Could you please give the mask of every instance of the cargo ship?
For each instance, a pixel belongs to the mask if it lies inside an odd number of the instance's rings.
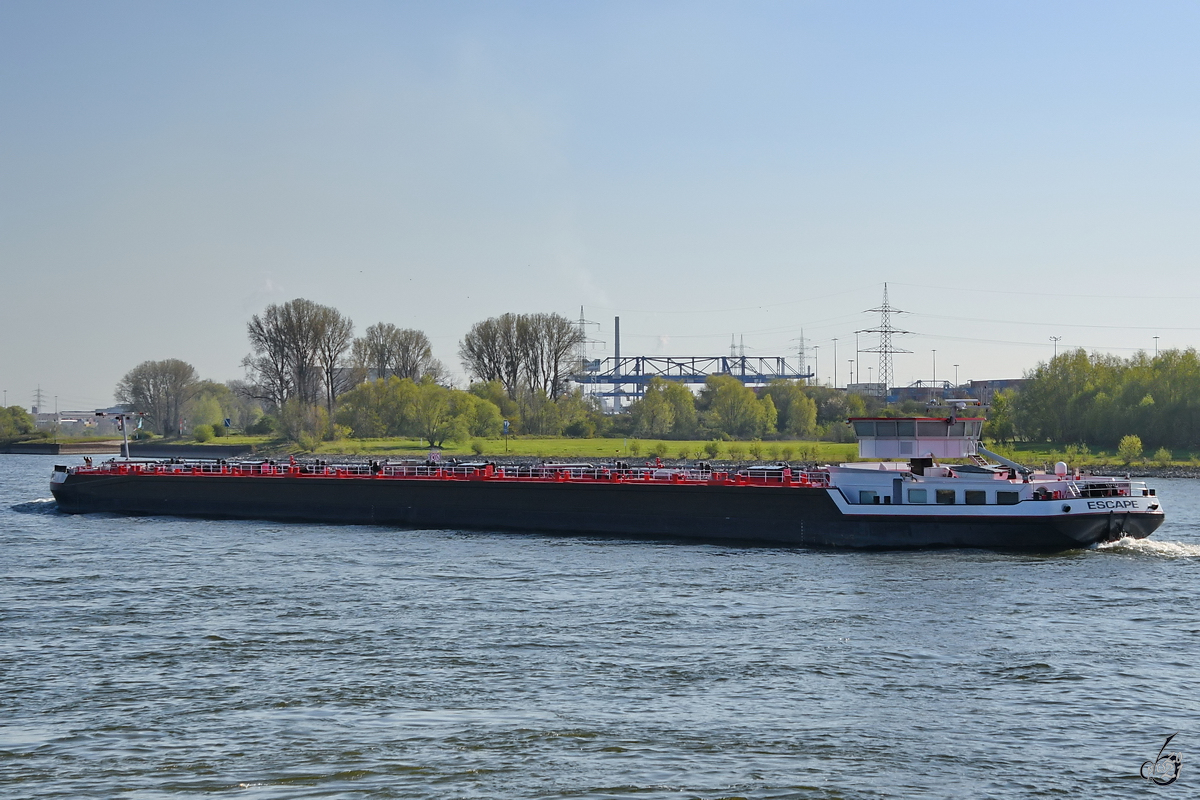
[[[722,469],[706,463],[685,466],[574,463],[523,465],[451,461],[346,463],[286,460],[136,460],[125,458],[54,469],[50,485],[60,511],[369,524],[422,528],[533,531],[561,534],[666,537],[797,546],[885,549],[954,547],[1052,552],[1086,547],[1124,537],[1145,538],[1162,524],[1165,514],[1155,489],[1131,478],[1083,475],[1060,462],[1052,472],[1035,471],[982,448],[982,418],[919,417],[849,419],[858,437],[860,462],[805,468],[785,463]]]

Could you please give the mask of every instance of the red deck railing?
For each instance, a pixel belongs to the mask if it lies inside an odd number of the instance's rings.
[[[71,468],[73,474],[88,475],[251,477],[330,478],[364,480],[396,479],[411,480],[532,482],[641,483],[687,485],[752,485],[763,486],[828,487],[828,472],[796,470],[787,467],[749,468],[733,471],[658,466],[630,467],[575,465],[418,464],[362,463],[343,464],[294,462],[146,462],[113,460],[98,464]]]

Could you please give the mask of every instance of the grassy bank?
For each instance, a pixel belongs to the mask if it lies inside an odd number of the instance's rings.
[[[1039,468],[1043,465],[1052,465],[1058,461],[1064,461],[1072,467],[1086,468],[1100,466],[1123,465],[1123,461],[1115,448],[1088,448],[1044,442],[1038,443],[1023,442],[1004,446],[993,443],[985,443],[986,447],[1020,463]],[[1200,453],[1183,450],[1169,451],[1169,458],[1159,458],[1157,452],[1145,452],[1143,457],[1132,462],[1130,466],[1191,467],[1200,467]]]
[[[440,449],[445,455],[470,457],[509,456],[560,459],[650,459],[661,456],[664,460],[697,459],[840,461],[852,459],[857,451],[856,445],[796,441],[751,443],[747,442],[670,441],[609,438],[580,439],[556,437],[510,437],[507,443],[502,439],[482,439],[450,443]],[[413,439],[390,438],[386,439],[350,439],[322,443],[317,452],[408,457],[421,457],[431,450],[425,442]]]
[[[504,439],[475,439],[448,443],[438,450],[447,456],[474,457],[510,456],[555,459],[651,459],[657,456],[665,460],[696,459],[839,461],[853,460],[857,452],[857,445],[807,441],[743,442],[734,441],[714,443],[704,440],[677,441],[622,438],[511,437]],[[425,441],[413,438],[389,438],[361,439],[352,438],[321,442],[314,453],[325,455],[372,455],[400,458],[422,458],[432,450]],[[261,454],[302,453],[296,445],[283,439],[265,436],[231,435],[208,440],[207,445],[248,445]],[[199,444],[187,437],[176,439],[156,439],[152,441],[163,444]]]

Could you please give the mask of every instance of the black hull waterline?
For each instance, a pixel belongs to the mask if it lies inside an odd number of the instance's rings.
[[[453,528],[642,537],[666,537],[799,546],[886,549],[950,547],[1052,552],[1079,548],[1125,536],[1146,538],[1163,522],[1162,514],[1095,513],[1060,517],[971,514],[910,515],[911,507],[892,515],[842,513],[825,488],[534,481],[345,479],[336,477],[128,475],[73,474],[51,487],[60,511],[68,513],[109,513],[387,525],[414,528]]]

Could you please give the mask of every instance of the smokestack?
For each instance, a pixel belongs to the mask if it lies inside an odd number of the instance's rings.
[[[620,317],[616,315],[614,324],[615,328],[615,358],[619,366],[619,361],[621,356],[620,345]]]

